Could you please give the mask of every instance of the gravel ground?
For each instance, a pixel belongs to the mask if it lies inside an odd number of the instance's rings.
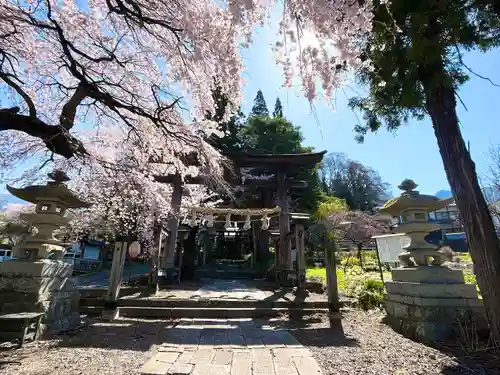
[[[343,312],[342,327],[339,326],[339,320],[335,320],[332,327],[327,317],[319,314],[304,320],[294,316],[291,321],[279,319],[273,323],[291,328],[294,335],[301,343],[309,348],[324,371],[324,375],[431,375],[435,374],[452,375],[495,375],[500,374],[500,362],[483,353],[480,359],[476,357],[458,358],[405,338],[395,332],[381,322],[382,314],[377,312],[370,313],[354,310]],[[56,339],[34,343],[28,343],[21,349],[0,349],[0,375],[137,375],[140,367],[149,358],[154,347],[164,341],[164,336],[169,323],[165,321],[121,319],[112,323],[105,323],[90,319],[89,325],[69,335],[61,336]]]
[[[442,374],[447,375],[455,374],[460,375],[495,375],[500,374],[500,361],[489,354],[482,352],[473,357],[469,355],[459,358],[403,337],[381,322],[383,314],[378,312],[367,313],[356,310],[343,312],[342,327],[339,326],[339,321],[334,321],[332,329],[327,316],[317,315],[306,321],[302,321],[302,327],[292,333],[304,345],[310,349],[326,375],[424,375]]]
[[[28,343],[21,349],[0,351],[0,375],[6,375],[130,375],[138,375],[138,370],[151,355],[150,351],[153,345],[161,343],[161,336],[165,331],[166,321],[141,321],[124,319],[111,323],[107,323],[96,321],[90,321],[90,325],[70,335],[61,336],[54,340],[40,341],[36,343]]]

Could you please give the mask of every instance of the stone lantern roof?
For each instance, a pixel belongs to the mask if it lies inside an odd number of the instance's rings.
[[[410,209],[414,210],[416,209],[428,212],[436,211],[453,203],[454,198],[440,199],[437,196],[421,194],[419,192],[414,190],[418,186],[412,179],[406,179],[397,187],[403,191],[400,196],[389,200],[380,208],[379,213],[382,214],[388,214],[394,216],[399,216],[404,211]]]
[[[15,188],[8,185],[6,187],[11,194],[25,201],[36,204],[42,200],[58,201],[59,202],[68,208],[85,208],[90,207],[90,204],[79,199],[74,193],[70,191],[64,183],[70,180],[68,177],[62,170],[56,170],[48,174],[48,175],[51,180],[45,185],[33,185],[22,188]]]

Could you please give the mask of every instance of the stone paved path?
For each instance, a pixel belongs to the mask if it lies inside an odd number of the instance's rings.
[[[169,328],[165,343],[156,348],[154,355],[145,363],[141,370],[141,374],[146,375],[300,375],[322,375],[321,370],[308,349],[304,347],[286,330],[270,326],[267,321],[246,319],[219,319],[215,320],[195,319],[183,319]]]

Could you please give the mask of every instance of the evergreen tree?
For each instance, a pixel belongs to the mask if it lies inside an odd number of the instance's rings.
[[[216,104],[215,112],[213,113],[207,111],[205,118],[217,122],[219,125],[219,130],[224,132],[224,136],[220,137],[212,134],[207,141],[214,147],[223,152],[232,152],[241,150],[242,145],[240,139],[239,133],[242,126],[244,116],[240,109],[237,113],[233,114],[227,122],[222,121],[226,112],[229,103],[226,96],[222,93],[220,88],[216,87],[212,92],[212,96]]]
[[[251,111],[251,115],[254,116],[258,116],[267,117],[269,116],[269,112],[266,101],[265,100],[263,94],[261,90],[258,90],[258,91],[254,100],[254,104]]]
[[[280,100],[279,97],[276,100],[274,109],[273,113],[273,117],[278,118],[282,118],[283,116],[283,108]]]
[[[475,48],[485,51],[500,44],[499,32],[500,22],[498,1],[486,0],[423,0],[417,1],[393,0],[388,3],[381,0],[375,0],[373,30],[367,37],[362,59],[366,62],[358,74],[359,82],[369,86],[369,96],[365,98],[355,98],[350,101],[351,106],[362,111],[367,124],[355,126],[361,140],[368,131],[375,131],[384,126],[393,132],[412,117],[419,120],[430,117],[447,177],[455,197],[466,233],[468,242],[492,335],[496,344],[500,345],[500,255],[500,245],[493,221],[480,187],[474,164],[462,136],[456,109],[459,87],[468,80],[470,73],[475,74],[470,67],[464,64],[463,52]]]

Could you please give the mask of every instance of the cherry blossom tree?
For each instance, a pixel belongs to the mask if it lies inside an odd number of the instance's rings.
[[[287,0],[279,10],[274,0],[187,0],[180,2],[157,0],[0,0],[0,168],[7,170],[33,165],[19,177],[24,183],[39,179],[53,165],[66,170],[72,179],[71,187],[93,204],[91,216],[81,222],[95,223],[102,219],[114,232],[129,233],[133,228],[148,238],[154,219],[153,212],[169,214],[170,187],[159,183],[157,177],[167,174],[178,174],[184,179],[201,174],[220,182],[223,158],[204,141],[215,131],[215,123],[202,119],[207,111],[213,112],[215,105],[211,92],[216,86],[228,99],[227,116],[234,112],[241,102],[243,62],[238,51],[251,45],[253,25],[262,25],[277,10],[281,13],[276,42],[273,48],[283,71],[285,86],[292,86],[292,77],[299,76],[306,97],[312,101],[321,90],[328,96],[342,83],[344,67],[358,65],[357,39],[371,29],[372,1],[361,2],[316,0],[312,1]]]
[[[0,108],[0,151],[5,158],[4,165],[10,167],[36,153],[40,157],[48,150],[48,161],[58,157],[68,158],[89,155],[89,146],[80,135],[87,128],[98,128],[104,124],[124,127],[131,132],[135,132],[140,121],[159,128],[163,136],[185,143],[192,142],[179,128],[179,118],[202,118],[205,111],[215,108],[211,92],[215,83],[236,107],[240,104],[243,66],[238,50],[251,44],[252,26],[262,24],[275,8],[275,0],[188,0],[180,2],[170,2],[159,0],[29,0],[0,0],[0,86],[3,95]],[[311,1],[287,0],[284,5],[275,49],[279,63],[283,68],[286,85],[291,85],[293,75],[299,75],[307,97],[313,101],[320,85],[328,95],[341,81],[341,66],[358,63],[356,41],[360,34],[369,31],[372,17],[370,1],[363,2],[315,0]],[[315,45],[299,44],[305,32],[315,36]],[[179,114],[186,106],[192,108],[191,113]]]
[[[362,249],[364,245],[371,241],[372,236],[373,236],[389,232],[388,226],[384,223],[376,219],[372,216],[362,211],[351,211],[347,212],[337,212],[327,217],[326,222],[327,226],[332,230],[339,231],[342,238],[351,242],[357,247],[357,256],[360,262],[360,266],[363,267]]]
[[[19,204],[9,203],[0,212],[0,240],[5,239],[10,245],[15,246],[27,236],[30,234],[32,229],[28,223],[21,219],[20,214],[24,212],[26,213],[34,211],[34,205],[30,204]]]

